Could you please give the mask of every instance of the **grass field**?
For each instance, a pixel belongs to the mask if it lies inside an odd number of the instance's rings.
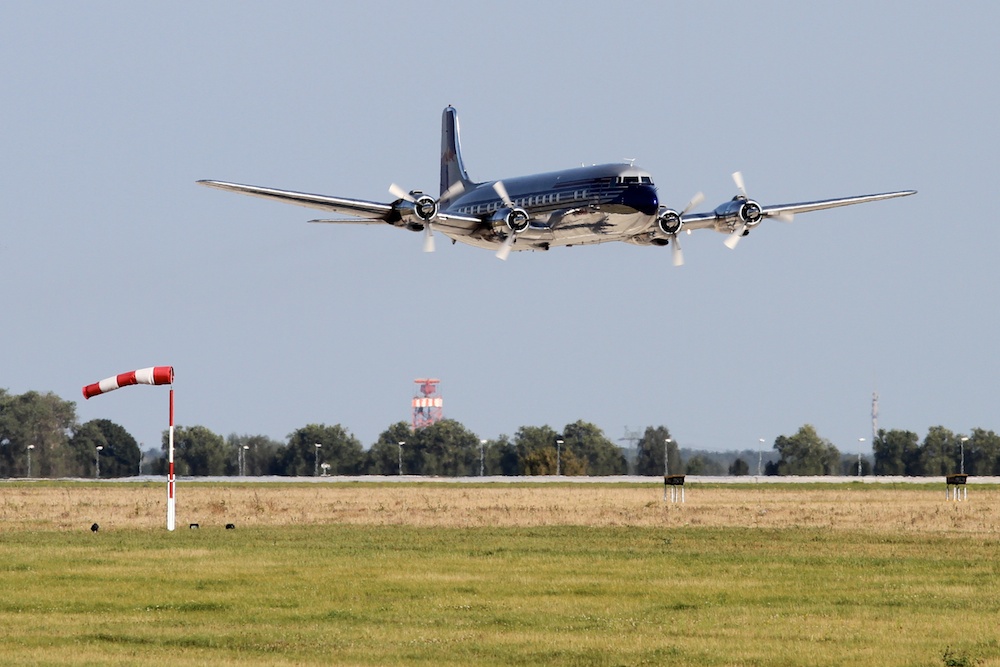
[[[941,485],[927,486],[690,487],[685,506],[662,503],[662,486],[574,485],[442,485],[186,484],[178,492],[178,532],[164,531],[164,485],[55,483],[0,483],[0,662],[7,664],[266,664],[845,665],[1000,665],[1000,489],[974,486],[968,503],[947,503]]]

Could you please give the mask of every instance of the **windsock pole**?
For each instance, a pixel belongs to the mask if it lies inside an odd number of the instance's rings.
[[[175,482],[174,459],[174,390],[172,384],[169,393],[169,421],[168,444],[168,467],[167,510],[167,530],[172,532],[175,528]]]
[[[175,483],[174,460],[174,391],[173,387],[174,373],[172,365],[147,368],[126,372],[83,387],[83,395],[86,399],[124,387],[138,384],[153,385],[170,385],[169,400],[168,469],[167,504],[167,529],[172,532],[175,528]]]

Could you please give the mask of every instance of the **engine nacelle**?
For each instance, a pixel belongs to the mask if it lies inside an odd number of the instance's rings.
[[[664,234],[669,236],[673,236],[681,232],[682,224],[681,215],[676,211],[672,209],[665,209],[660,212],[657,218],[656,223],[659,230]]]
[[[493,229],[495,233],[505,235],[509,233],[520,234],[529,228],[529,215],[524,209],[518,208],[501,208],[494,213],[490,220]]]
[[[748,229],[754,227],[762,221],[763,217],[761,206],[755,201],[739,196],[718,207],[715,211],[718,226],[732,228],[745,225]]]
[[[432,197],[419,191],[412,191],[413,201],[402,200],[395,206],[401,217],[406,223],[408,227],[422,230],[425,223],[432,221],[438,214],[438,202]]]

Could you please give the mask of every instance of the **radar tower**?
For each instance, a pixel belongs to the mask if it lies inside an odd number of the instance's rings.
[[[443,398],[438,392],[439,379],[428,378],[414,379],[419,388],[412,400],[412,426],[414,430],[433,424],[443,419]]]

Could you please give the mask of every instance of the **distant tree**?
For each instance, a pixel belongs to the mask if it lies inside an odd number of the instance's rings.
[[[556,447],[533,450],[526,454],[521,460],[520,464],[524,475],[530,476],[545,475],[582,476],[586,475],[586,461],[579,458],[570,450],[562,450],[561,456]]]
[[[384,431],[365,454],[364,465],[365,474],[380,475],[400,475],[399,459],[403,455],[403,474],[414,474],[415,470],[414,466],[410,464],[411,454],[410,449],[405,446],[400,447],[399,443],[411,441],[411,426],[405,422],[397,422]]]
[[[132,476],[137,475],[141,454],[137,441],[121,426],[106,419],[95,419],[87,422],[76,429],[68,444],[76,464],[76,471],[72,474],[83,477],[91,477],[96,471],[96,458],[100,458],[100,472],[102,478]],[[101,451],[96,450],[100,445]]]
[[[71,453],[72,462],[67,462],[67,467],[70,471],[69,475],[75,477],[94,477],[96,473],[96,462],[99,447],[103,450],[107,445],[107,438],[95,422],[89,422],[76,427],[68,442],[68,447]],[[104,476],[108,476],[105,471]]]
[[[34,391],[19,395],[10,394],[5,390],[0,390],[0,477],[27,476],[28,447],[31,446],[32,477],[58,477],[76,473],[77,461],[67,446],[70,430],[76,422],[75,403],[63,400],[51,392],[44,394]]]
[[[514,445],[517,452],[521,474],[526,475],[554,475],[560,472],[564,475],[587,475],[586,460],[579,457],[569,448],[563,435],[546,425],[541,427],[527,426],[520,427],[514,436]],[[561,448],[557,448],[557,440],[564,440]]]
[[[857,455],[842,455],[840,462],[840,474],[844,476],[858,476],[858,459]],[[861,457],[861,476],[868,476],[872,474],[872,462],[866,457]]]
[[[647,427],[637,446],[637,454],[636,471],[638,475],[653,476],[659,476],[664,474],[664,445],[667,445],[668,472],[672,474],[679,474],[684,470],[678,444],[673,440],[666,426]]]
[[[167,467],[164,461],[165,452],[154,447],[151,447],[141,451],[142,456],[141,460],[142,464],[142,469],[145,474],[166,474]]]
[[[627,462],[621,449],[611,442],[596,425],[579,420],[571,424],[566,425],[563,430],[563,437],[564,441],[563,450],[572,453],[573,456],[586,461],[586,474],[600,476],[623,475],[627,473]]]
[[[276,474],[275,465],[275,457],[283,448],[285,444],[263,435],[239,435],[232,433],[226,439],[226,445],[229,455],[226,466],[226,472],[230,475],[239,475],[239,450],[244,447],[244,471],[247,476],[258,476]]]
[[[726,470],[721,463],[713,457],[703,454],[699,454],[690,458],[685,465],[685,473],[692,475],[701,475],[718,476],[723,475]]]
[[[745,476],[749,474],[749,465],[743,458],[737,458],[730,466],[728,470],[729,475],[736,476]]]
[[[706,461],[701,455],[696,455],[696,456],[689,458],[685,466],[685,474],[690,475],[700,475],[705,474],[704,471]]]
[[[406,422],[399,422],[389,427],[378,439],[366,453],[364,468],[367,474],[396,475],[400,474],[400,457],[402,457],[402,475],[450,476],[475,476],[479,474],[480,464],[480,438],[455,420],[445,419],[414,431]],[[498,474],[491,471],[491,450],[487,446],[484,450],[487,474]]]
[[[432,476],[470,476],[479,472],[479,438],[455,420],[445,419],[413,431],[406,443],[411,455],[412,474]]]
[[[335,475],[355,475],[361,473],[364,459],[364,452],[360,441],[352,435],[341,425],[310,424],[297,430],[288,436],[288,444],[277,451],[274,459],[276,474],[294,476],[313,476],[321,463],[330,464],[329,473]]]
[[[887,431],[880,428],[873,443],[874,461],[873,471],[875,475],[921,475],[919,456],[920,448],[917,434],[909,431],[895,430]]]
[[[498,439],[490,441],[486,444],[485,455],[485,466],[487,475],[518,476],[521,472],[516,447],[506,435],[501,435]]]
[[[840,457],[839,451],[827,440],[820,437],[813,426],[808,424],[801,427],[794,436],[779,436],[773,445],[781,457],[776,466],[777,474],[782,475],[829,475],[838,474],[840,469],[839,461]]]
[[[924,440],[920,455],[922,474],[926,476],[941,476],[959,472],[959,437],[942,426],[935,426],[930,428]]]
[[[965,444],[965,469],[968,474],[989,476],[1000,474],[1000,436],[992,431],[986,431],[980,428],[975,428]]]
[[[175,473],[179,475],[204,476],[220,476],[225,474],[227,455],[228,454],[224,439],[204,426],[194,426],[190,427],[175,427],[174,444]],[[162,450],[167,453],[169,446],[169,432],[164,432],[162,442]]]

